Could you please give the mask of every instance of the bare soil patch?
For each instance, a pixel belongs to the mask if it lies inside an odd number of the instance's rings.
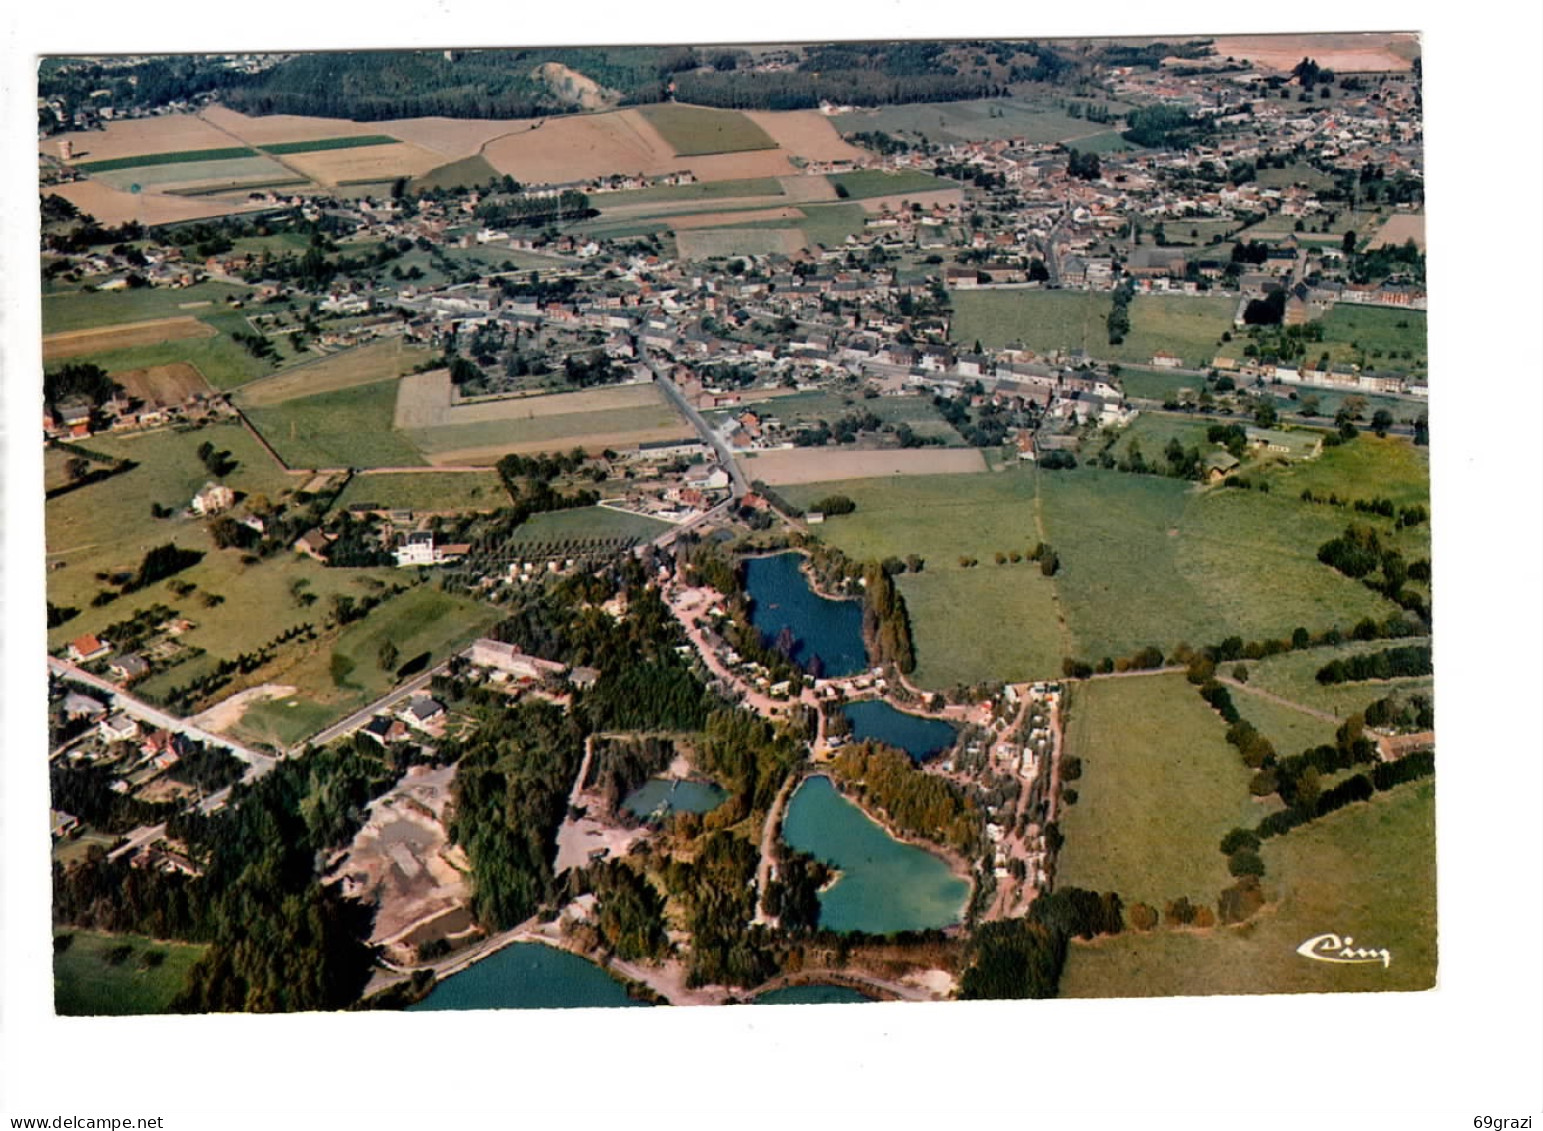
[[[961,203],[963,196],[962,189],[941,189],[866,198],[857,202],[869,213],[878,213],[887,209],[893,212],[917,203],[929,208],[935,205],[956,206]]]
[[[811,161],[834,161],[857,160],[866,156],[865,152],[843,139],[828,119],[816,110],[792,111],[744,111],[745,115],[763,129],[783,150]]]
[[[284,163],[319,183],[333,185],[370,181],[386,181],[399,177],[414,177],[422,175],[444,163],[441,154],[405,142],[399,144],[319,151],[284,155]]]
[[[609,113],[542,119],[522,131],[488,141],[482,154],[500,172],[529,183],[563,183],[618,173],[657,175],[687,167],[685,162],[635,110],[624,110]],[[512,129],[522,123],[510,123]]]
[[[848,451],[796,448],[738,456],[739,463],[748,479],[759,479],[775,486],[850,479],[913,475],[960,474],[983,472],[988,469],[981,454],[977,449],[911,449],[876,451]]]
[[[264,684],[235,694],[188,720],[193,725],[215,733],[225,734],[238,724],[248,707],[265,700],[285,698],[296,693],[296,687],[274,684]]]
[[[247,406],[269,406],[297,398],[368,384],[405,373],[428,356],[425,349],[407,346],[399,337],[353,349],[251,382],[240,389],[239,400]]]
[[[178,316],[169,318],[58,333],[45,336],[42,343],[43,359],[48,361],[119,349],[155,344],[183,339],[215,336],[215,329],[191,316]]]
[[[1373,249],[1385,246],[1400,246],[1412,238],[1419,249],[1425,250],[1425,214],[1395,214],[1385,221],[1370,245]]]
[[[211,387],[198,369],[192,364],[183,362],[128,371],[114,375],[114,379],[131,395],[153,406],[168,406],[182,403],[194,395],[211,392]]]
[[[72,149],[72,161],[96,161],[191,150],[223,148],[231,144],[229,136],[194,115],[166,115],[151,118],[114,121],[101,130],[78,131],[39,140],[38,152],[59,156],[61,141],[70,141]]]
[[[210,125],[228,132],[250,145],[259,146],[289,142],[312,141],[341,137],[382,133],[397,136],[393,131],[381,127],[382,123],[361,123],[343,119],[288,115],[249,116],[221,105],[211,105],[203,110],[200,116]]]
[[[1318,65],[1341,73],[1363,71],[1408,72],[1411,68],[1411,60],[1418,52],[1418,38],[1412,33],[1327,33],[1323,34],[1223,36],[1214,41],[1216,56],[1246,59],[1254,66],[1289,72],[1304,57],[1312,58]]]
[[[676,238],[680,258],[690,260],[736,255],[780,254],[787,255],[808,247],[808,242],[802,230],[796,228],[780,229],[719,229],[687,229],[679,231]]]
[[[796,172],[786,153],[777,149],[679,158],[682,167],[689,168],[699,181],[713,181],[746,179],[756,177],[779,177],[791,175]]]
[[[133,193],[117,190],[98,180],[89,179],[50,187],[45,192],[59,195],[107,226],[117,226],[132,220],[148,226],[222,216],[267,206],[259,202],[250,202],[244,198],[225,200],[209,197],[188,197],[151,192]]]
[[[786,196],[796,202],[826,202],[840,199],[835,188],[825,176],[809,175],[797,175],[778,178]]]

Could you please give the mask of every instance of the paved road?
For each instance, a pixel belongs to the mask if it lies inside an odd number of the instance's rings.
[[[448,670],[450,660],[446,660],[308,739],[299,746],[290,748],[285,754],[293,753],[304,746],[321,747],[361,727],[375,715],[392,707],[403,700],[423,690],[435,676]]]
[[[732,487],[732,498],[737,499],[750,492],[750,486],[723,439],[714,432],[694,406],[690,405],[679,388],[639,345],[640,353],[644,361],[655,374],[657,382],[669,398],[692,425],[703,441],[711,447],[730,476]]]
[[[277,760],[273,755],[264,753],[228,737],[204,729],[142,701],[106,680],[65,661],[50,656],[48,664],[55,673],[107,693],[110,698],[110,705],[142,721],[175,733],[180,733],[194,740],[228,748],[234,756],[250,765],[258,777],[272,769]]]

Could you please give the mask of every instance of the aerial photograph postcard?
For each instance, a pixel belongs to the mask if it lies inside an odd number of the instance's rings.
[[[48,667],[48,761],[54,1011],[60,1015],[470,1010],[1424,991],[1437,984],[1433,586],[1421,41],[1415,32],[1029,39],[1019,38],[41,57],[36,74],[42,328],[41,438]],[[14,411],[10,441],[36,451],[32,408]]]

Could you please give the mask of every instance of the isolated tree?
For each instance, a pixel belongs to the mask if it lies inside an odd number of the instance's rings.
[[[388,638],[381,643],[377,653],[377,662],[381,670],[388,671],[395,671],[399,658],[398,649],[394,642]]]
[[[71,482],[77,482],[86,477],[90,468],[90,462],[82,457],[75,456],[66,461],[65,468],[67,475]]]

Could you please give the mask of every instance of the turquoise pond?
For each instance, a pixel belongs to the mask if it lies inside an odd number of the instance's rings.
[[[754,1004],[763,1005],[868,1003],[874,1000],[850,987],[825,984],[808,984],[791,986],[767,992],[754,999]]]
[[[873,934],[942,928],[960,921],[970,889],[967,882],[956,877],[941,859],[921,848],[895,840],[857,806],[843,797],[824,775],[807,778],[791,799],[783,827],[783,838],[789,845],[841,870],[838,881],[820,895],[822,927],[838,931],[861,931]]]
[[[800,567],[804,558],[798,552],[748,559],[745,578],[746,591],[753,600],[750,620],[770,647],[786,629],[792,640],[790,658],[807,672],[827,678],[854,674],[867,669],[868,659],[862,636],[862,614],[860,601],[849,599],[831,600],[814,593]]]
[[[657,778],[653,778],[629,795],[623,803],[623,807],[638,817],[648,817],[662,806],[667,811],[705,813],[715,808],[727,798],[727,792],[711,782]]]
[[[923,761],[952,746],[957,736],[955,728],[944,720],[921,717],[898,710],[883,700],[873,699],[846,704],[841,710],[853,724],[852,738],[857,741],[873,739],[906,751],[916,761]]]
[[[413,1010],[527,1009],[641,1006],[647,1004],[630,998],[622,985],[594,963],[566,951],[539,943],[515,943],[440,982],[424,1000],[407,1008]]]

